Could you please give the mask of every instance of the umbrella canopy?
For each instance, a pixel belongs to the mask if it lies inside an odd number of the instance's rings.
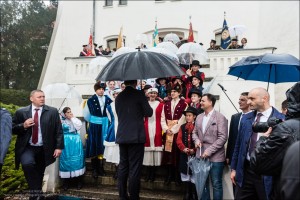
[[[95,79],[95,77],[109,61],[108,58],[99,56],[97,56],[97,57],[93,59],[90,61],[87,75],[92,78]]]
[[[236,63],[230,67],[228,74],[247,80],[250,80],[268,82],[267,90],[269,87],[269,83],[275,83],[292,82],[296,82],[300,81],[300,71],[299,60],[293,56],[288,54],[272,54],[268,53],[260,56],[252,56],[244,58]]]
[[[122,47],[120,48],[113,54],[112,59],[120,55],[131,52],[136,52],[137,50],[131,47]]]
[[[175,54],[177,53],[178,49],[178,47],[174,44],[171,42],[161,42],[163,43],[159,43],[156,47],[161,48],[163,48],[174,53]]]
[[[149,39],[147,35],[145,34],[137,34],[135,38],[135,40],[134,40],[137,45],[145,44],[148,45],[149,43]]]
[[[152,47],[152,48],[144,50],[145,51],[149,51],[159,53],[167,56],[173,60],[177,63],[179,64],[179,60],[176,54],[164,48],[154,47]]]
[[[99,74],[96,79],[98,81],[105,81],[114,80],[116,81],[144,79],[175,76],[180,76],[184,74],[184,73],[180,68],[173,60],[166,56],[162,54],[154,52],[146,51],[138,51],[134,52],[123,54],[111,60],[103,69]]]
[[[235,25],[230,27],[229,26],[229,30],[228,28],[231,37],[236,37],[243,34],[243,33],[247,31],[247,29],[245,25]]]
[[[200,199],[202,195],[206,182],[211,166],[211,162],[207,159],[202,158],[192,157],[187,163],[191,170],[195,179],[195,183],[198,199]]]
[[[173,42],[175,44],[179,42],[180,40],[180,39],[177,35],[173,33],[168,33],[170,34],[167,34],[164,38],[163,42]]]
[[[68,84],[64,83],[54,83],[46,86],[43,90],[45,94],[45,99],[46,103],[51,105],[60,109],[63,105],[67,106],[68,105],[69,107],[69,104],[76,105],[80,104],[82,102],[82,98],[80,94],[75,88],[75,86],[69,86]]]
[[[177,54],[178,57],[181,64],[190,65],[192,62],[192,60],[198,60],[201,64],[209,62],[208,61],[208,55],[206,51],[201,45],[197,43],[190,42],[182,45],[181,45],[176,54]]]

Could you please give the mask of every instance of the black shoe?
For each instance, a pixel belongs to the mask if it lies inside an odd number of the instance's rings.
[[[113,176],[113,177],[116,181],[118,178],[118,167],[119,166],[115,165],[115,172]]]
[[[144,182],[148,182],[150,180],[151,174],[151,168],[152,167],[148,166],[145,168],[147,169],[146,172],[147,174],[144,180],[146,181]]]
[[[154,182],[155,180],[155,166],[152,166],[151,169],[150,182]]]
[[[92,173],[92,177],[95,179],[99,178],[98,177],[98,169],[97,171],[98,167],[98,159],[96,158],[92,158],[91,161],[93,172]]]
[[[78,190],[82,189],[83,185],[81,176],[80,176],[78,177],[77,178],[77,188]]]
[[[64,179],[63,182],[63,186],[62,186],[64,191],[67,191],[69,188],[69,181],[66,179]]]
[[[102,158],[101,160],[97,159],[98,165],[98,172],[99,176],[106,176],[106,174],[104,170],[104,161]]]

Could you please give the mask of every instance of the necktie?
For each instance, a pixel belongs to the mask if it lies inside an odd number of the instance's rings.
[[[35,144],[38,142],[38,130],[39,124],[38,117],[39,119],[38,114],[39,109],[37,108],[34,110],[36,111],[34,115],[34,123],[32,137],[32,143]]]
[[[256,144],[257,138],[258,133],[257,132],[253,132],[251,138],[249,152],[250,155],[254,149]],[[259,122],[262,115],[263,115],[262,113],[258,113],[256,117],[256,118],[255,122]]]

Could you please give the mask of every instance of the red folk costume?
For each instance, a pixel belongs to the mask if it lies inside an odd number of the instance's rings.
[[[170,165],[177,166],[178,164],[179,158],[179,152],[180,152],[176,144],[177,134],[179,131],[181,125],[185,123],[185,118],[182,112],[186,109],[187,105],[183,99],[177,99],[176,101],[174,100],[169,101],[165,103],[162,115],[161,123],[164,134],[169,128],[174,134],[171,152],[166,151],[166,145],[163,153],[162,164],[163,165]],[[165,145],[166,139],[166,134],[163,135],[164,143]]]
[[[150,166],[160,166],[161,164],[161,153],[163,149],[162,136],[162,129],[160,121],[161,121],[161,117],[164,104],[159,102],[160,101],[152,101],[154,102],[149,101],[149,103],[152,108],[154,112],[152,117],[145,117],[144,123],[146,135],[145,152],[144,158],[143,165]]]

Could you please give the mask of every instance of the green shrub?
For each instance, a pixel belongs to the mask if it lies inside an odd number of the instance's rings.
[[[0,102],[2,102],[6,104],[12,104],[22,106],[26,106],[30,104],[31,103],[29,99],[30,91],[19,90],[9,89],[0,89]]]
[[[2,198],[4,194],[17,193],[19,193],[24,190],[27,189],[27,184],[25,179],[24,174],[21,168],[19,170],[15,170],[15,154],[14,152],[16,139],[16,135],[13,135],[13,137],[7,154],[5,158],[4,163],[2,170],[1,180],[2,180],[0,184],[0,199]],[[19,107],[13,104],[7,105],[0,102],[0,107],[5,108],[13,115],[15,112]]]

